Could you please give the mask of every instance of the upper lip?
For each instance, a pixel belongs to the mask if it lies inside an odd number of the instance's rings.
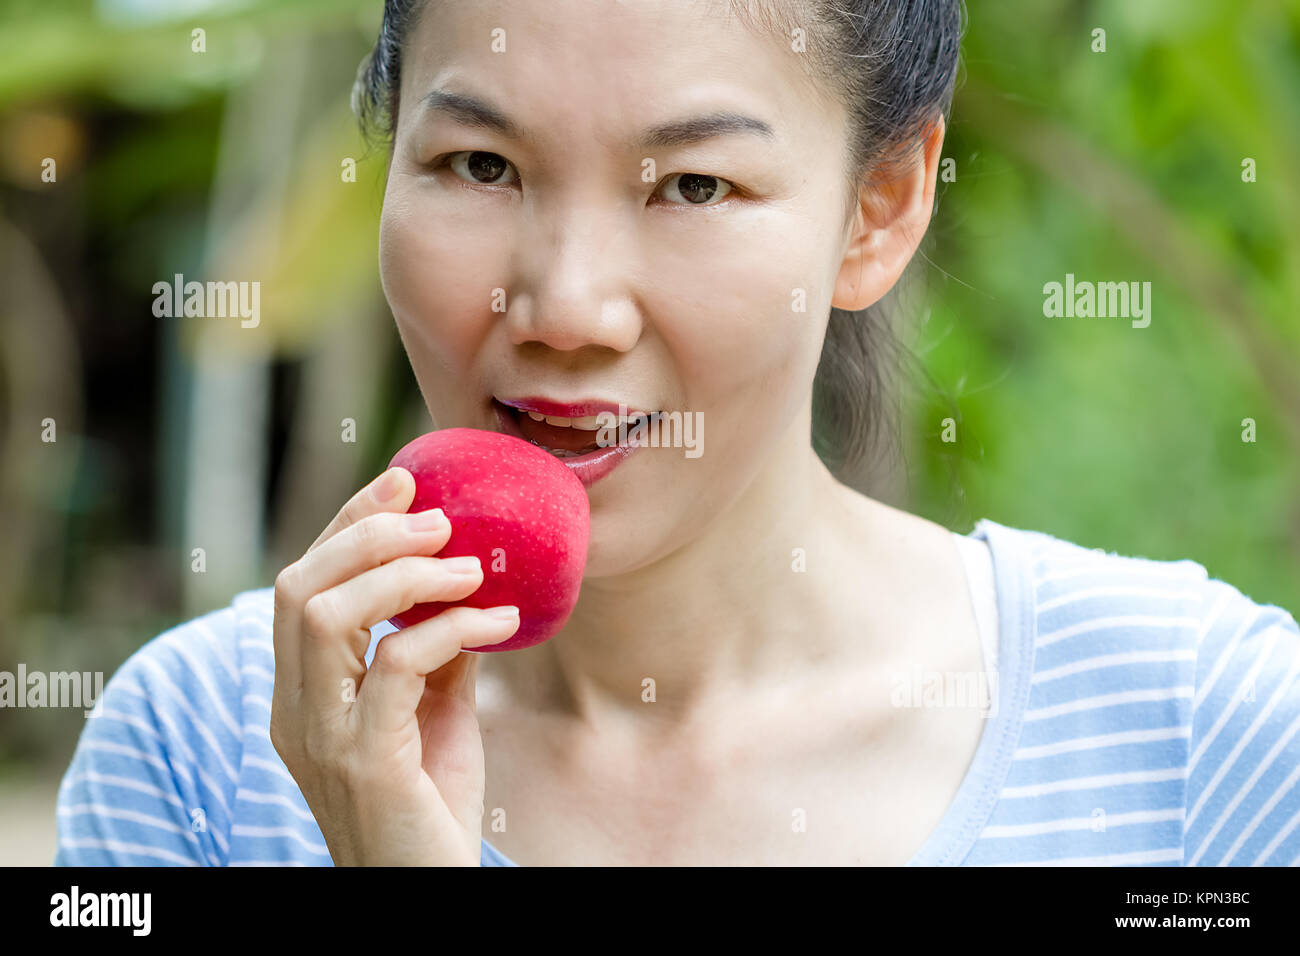
[[[597,415],[604,412],[617,416],[621,414],[633,417],[652,414],[646,407],[627,403],[622,403],[601,399],[584,399],[572,402],[565,402],[543,397],[532,396],[516,398],[493,397],[500,403],[526,412],[530,411],[546,416],[577,419]]]

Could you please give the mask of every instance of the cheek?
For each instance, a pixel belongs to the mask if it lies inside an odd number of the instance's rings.
[[[417,371],[430,361],[435,361],[446,374],[464,374],[468,360],[493,324],[493,286],[500,284],[504,259],[500,237],[490,236],[480,223],[452,222],[431,197],[422,197],[419,190],[398,179],[390,181],[381,217],[379,243],[380,271],[384,292]]]
[[[806,397],[818,359],[829,300],[825,240],[801,218],[781,208],[765,208],[730,219],[678,227],[672,243],[660,243],[660,304],[655,310],[659,330],[678,363],[693,405],[710,410],[739,427],[756,417],[746,411],[761,409],[778,416],[785,407],[791,415]]]

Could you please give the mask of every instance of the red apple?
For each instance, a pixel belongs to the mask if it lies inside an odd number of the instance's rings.
[[[576,604],[585,566],[589,534],[589,503],[583,483],[557,458],[525,440],[495,432],[465,428],[449,428],[424,434],[402,447],[389,464],[407,469],[415,477],[416,493],[409,512],[441,507],[451,523],[451,537],[436,557],[478,556],[483,566],[483,584],[468,597],[456,602],[420,603],[390,619],[396,627],[410,626],[455,605],[485,608],[500,605],[519,606],[521,625],[513,636],[500,644],[480,647],[478,651],[503,651],[527,648],[551,638],[562,628]]]

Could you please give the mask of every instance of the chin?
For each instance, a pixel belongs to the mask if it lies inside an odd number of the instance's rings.
[[[648,533],[652,517],[654,529],[666,528],[663,509],[659,508],[646,509],[644,505],[621,504],[599,508],[593,500],[588,552],[584,578],[591,579],[611,577],[632,572],[651,563],[664,553],[664,542]]]

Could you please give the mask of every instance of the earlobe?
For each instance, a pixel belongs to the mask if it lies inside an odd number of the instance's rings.
[[[918,248],[928,226],[932,212],[938,168],[945,129],[944,118],[939,116],[923,140],[919,161],[891,181],[863,186],[832,298],[832,306],[851,311],[864,309],[878,301],[896,284]]]

